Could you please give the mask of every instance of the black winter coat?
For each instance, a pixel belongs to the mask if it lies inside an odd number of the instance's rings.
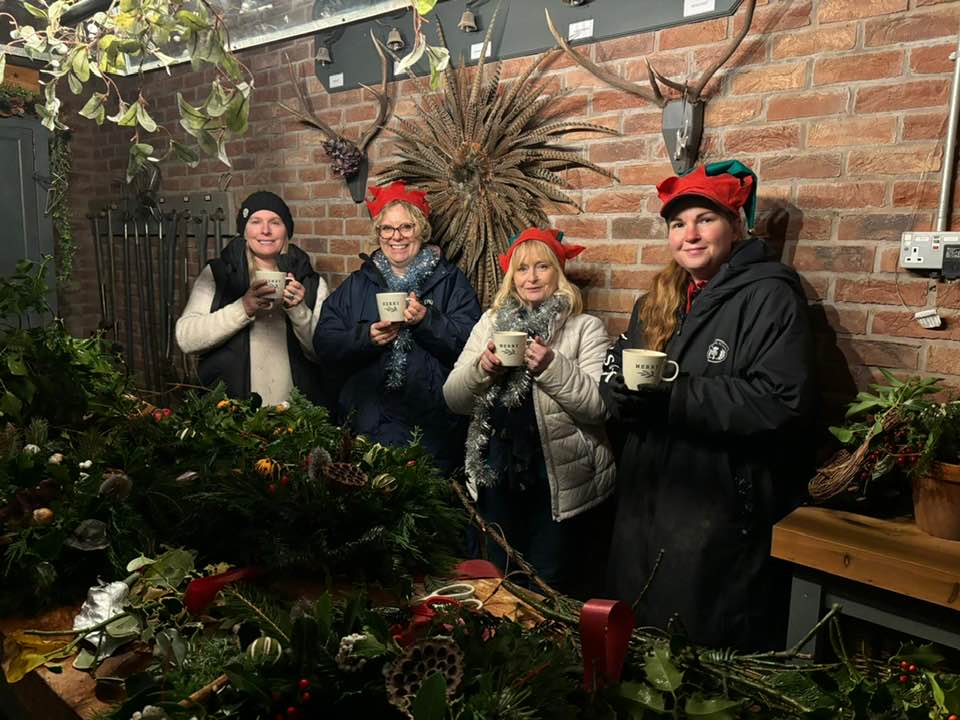
[[[442,387],[480,315],[479,301],[464,273],[441,257],[433,273],[424,283],[418,297],[427,308],[425,319],[411,329],[414,345],[408,356],[406,382],[400,389],[386,388],[387,364],[392,344],[380,348],[370,339],[370,325],[379,320],[376,293],[388,291],[386,281],[371,259],[366,258],[361,268],[354,272],[324,302],[314,337],[314,349],[321,362],[343,376],[338,402],[340,421],[350,420],[353,430],[383,444],[395,446],[408,443],[413,429],[417,427],[423,431],[422,444],[433,456],[440,470],[449,471],[463,464],[467,419],[450,413],[443,398]]]
[[[662,550],[662,559],[638,611],[638,624],[664,626],[676,613],[694,642],[710,646],[749,649],[783,646],[790,580],[785,567],[769,558],[772,526],[798,504],[813,465],[811,431],[816,402],[812,339],[805,300],[796,272],[773,259],[763,241],[754,237],[737,245],[730,259],[700,293],[664,350],[681,369],[659,414],[619,424],[626,440],[618,465],[618,503],[608,575],[613,596],[632,602],[638,598]],[[635,306],[629,327],[608,354],[603,378],[619,371],[622,348],[643,347],[643,329],[638,319],[642,298]]]

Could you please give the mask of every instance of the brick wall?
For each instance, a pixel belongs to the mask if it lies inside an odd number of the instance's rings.
[[[902,230],[931,228],[935,219],[952,65],[947,56],[955,48],[960,16],[960,2],[929,0],[760,0],[750,35],[708,87],[704,159],[738,157],[760,174],[761,227],[782,249],[782,258],[802,274],[818,331],[825,388],[840,396],[877,377],[878,368],[945,375],[949,384],[960,385],[960,289],[895,271],[899,236]],[[569,106],[579,117],[617,129],[623,137],[578,140],[589,158],[617,172],[619,184],[585,171],[567,173],[584,213],[553,215],[554,223],[589,248],[572,272],[584,288],[589,310],[604,317],[612,333],[622,329],[635,298],[667,257],[653,184],[672,172],[659,134],[660,110],[632,96],[609,88],[561,57],[546,70],[557,87],[570,88]],[[298,244],[316,255],[316,265],[334,286],[358,266],[357,253],[369,247],[367,213],[351,201],[345,185],[330,174],[319,134],[288,117],[276,103],[293,98],[282,53],[288,52],[321,117],[355,139],[374,115],[373,97],[361,89],[328,96],[313,75],[312,40],[302,39],[239,53],[257,77],[249,134],[229,144],[234,166],[228,185],[238,201],[254,189],[269,188],[288,199],[296,219]],[[698,73],[716,57],[743,20],[736,16],[604,42],[586,48],[592,58],[633,81],[645,78],[644,55],[664,74],[677,79]],[[124,175],[127,136],[115,131],[100,131],[76,117],[74,206],[79,215],[92,196],[102,196],[112,179]],[[155,119],[173,121],[176,90],[200,103],[211,75],[179,67],[169,77],[154,71],[143,82]],[[70,326],[82,334],[97,325],[88,234],[82,222],[77,229],[82,245],[74,286],[65,303]],[[214,189],[228,180],[221,165],[205,160],[195,170],[167,163],[163,189],[175,191]],[[916,308],[939,306],[947,327],[938,331],[922,330],[911,317]],[[415,116],[410,82],[394,83],[398,116]],[[385,132],[372,145],[373,172],[391,152],[390,134]],[[530,59],[507,60],[503,76],[512,78]],[[960,199],[953,193],[953,228],[958,228]]]

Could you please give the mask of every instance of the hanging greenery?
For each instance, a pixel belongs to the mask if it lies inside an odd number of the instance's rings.
[[[71,209],[69,199],[69,188],[72,165],[72,157],[69,132],[57,130],[53,133],[50,143],[50,176],[49,199],[45,210],[51,215],[56,243],[57,282],[60,286],[68,281],[72,273],[75,253],[76,249],[71,221]]]
[[[121,0],[110,4],[109,12],[97,12],[84,22],[62,23],[63,16],[72,9],[70,2],[19,3],[38,21],[36,26],[20,23],[12,14],[0,12],[0,17],[11,25],[9,46],[21,47],[31,59],[46,62],[43,72],[50,77],[44,84],[43,101],[36,103],[36,112],[48,129],[67,129],[61,118],[63,80],[72,94],[88,96],[79,114],[102,125],[104,121],[132,130],[127,173],[128,182],[148,164],[173,155],[194,167],[200,158],[194,147],[176,141],[168,128],[156,122],[149,112],[150,104],[140,88],[134,97],[124,94],[114,78],[142,70],[144,63],[155,62],[165,68],[177,61],[171,54],[188,56],[196,70],[205,62],[217,70],[206,101],[196,108],[178,93],[179,125],[195,142],[198,149],[230,166],[226,145],[229,138],[246,133],[253,80],[251,72],[229,51],[228,32],[221,13],[207,0]],[[2,82],[6,55],[0,50],[0,78]]]
[[[552,202],[580,207],[565,191],[573,186],[559,173],[570,168],[585,168],[611,178],[613,174],[586,159],[580,150],[557,144],[557,139],[574,132],[618,134],[609,128],[579,121],[560,119],[563,113],[556,109],[559,95],[547,93],[547,83],[535,74],[556,51],[543,54],[511,83],[500,83],[500,63],[486,74],[484,49],[476,68],[447,65],[443,71],[445,81],[441,94],[434,94],[420,79],[414,78],[423,99],[417,103],[420,118],[398,119],[390,129],[398,136],[397,161],[387,165],[381,174],[384,180],[402,179],[428,192],[432,209],[430,218],[435,240],[471,280],[484,307],[489,305],[503,276],[496,257],[507,248],[510,237],[523,228],[547,224],[544,206]],[[495,22],[493,17],[483,47],[488,47]],[[440,43],[446,44],[438,24]]]
[[[24,88],[6,83],[0,83],[0,118],[7,117],[21,117],[27,115],[35,115],[33,105],[41,99],[38,95]]]

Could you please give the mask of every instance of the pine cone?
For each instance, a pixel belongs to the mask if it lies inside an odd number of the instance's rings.
[[[427,677],[436,672],[442,673],[446,680],[448,698],[454,698],[463,678],[464,658],[461,650],[451,638],[437,637],[420,641],[409,646],[395,660],[384,667],[384,673],[388,698],[391,703],[409,716],[409,706]]]
[[[332,161],[332,170],[336,175],[344,177],[351,177],[356,174],[363,156],[354,143],[342,137],[337,137],[323,143],[323,147]]]
[[[327,465],[323,470],[324,477],[330,482],[338,484],[346,488],[356,488],[363,487],[367,484],[368,476],[356,465],[349,463],[343,463],[339,462]]]

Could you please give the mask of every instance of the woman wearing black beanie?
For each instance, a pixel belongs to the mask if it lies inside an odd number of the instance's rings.
[[[313,268],[306,252],[289,243],[295,225],[288,205],[273,192],[257,191],[244,200],[237,215],[237,235],[217,258],[210,261],[197,278],[185,309],[176,326],[176,338],[182,352],[199,354],[198,370],[201,382],[210,387],[223,380],[231,397],[245,398],[257,392],[268,405],[287,401],[294,386],[315,403],[326,404],[321,370],[314,360],[312,337],[321,306],[328,293],[326,284]]]

